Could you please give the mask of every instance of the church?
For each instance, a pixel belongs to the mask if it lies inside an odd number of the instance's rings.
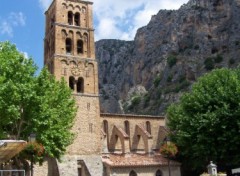
[[[77,109],[77,113],[72,130],[75,134],[75,138],[72,144],[68,146],[67,151],[60,161],[51,158],[47,158],[43,165],[34,167],[34,175],[37,176],[168,176],[170,166],[171,176],[180,176],[180,163],[168,159],[159,154],[159,150],[165,139],[168,131],[165,125],[165,117],[159,116],[116,114],[100,113],[98,81],[98,63],[95,57],[94,28],[93,25],[93,3],[88,1],[80,0],[53,0],[49,8],[45,13],[46,19],[45,27],[44,50],[44,63],[52,74],[59,80],[63,77],[72,90],[72,94],[76,100]]]

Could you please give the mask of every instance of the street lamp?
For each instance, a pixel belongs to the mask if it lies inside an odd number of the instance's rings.
[[[32,133],[29,135],[29,141],[30,143],[34,143],[36,140],[36,134]],[[31,156],[31,176],[33,176],[33,159],[34,151],[32,151]]]
[[[32,133],[29,135],[29,142],[32,143],[36,141],[36,134]]]

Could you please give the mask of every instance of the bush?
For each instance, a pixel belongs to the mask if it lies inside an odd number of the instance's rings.
[[[172,55],[170,55],[169,57],[168,55],[167,62],[170,68],[174,66],[176,64],[177,60],[176,56]]]
[[[214,67],[214,62],[212,58],[211,57],[207,58],[204,62],[205,68],[208,70],[212,70]]]
[[[167,78],[167,82],[171,82],[173,78],[173,75],[169,75]]]
[[[135,96],[137,97],[133,97],[132,101],[131,99],[131,104],[132,106],[136,106],[140,104],[141,100],[141,97],[139,96]]]
[[[186,80],[185,80],[179,84],[178,83],[173,91],[177,93],[186,88],[190,85],[190,84],[191,83]]]
[[[236,62],[235,61],[232,57],[229,61],[229,64],[232,65]]]
[[[149,103],[151,98],[149,94],[148,93],[144,95],[144,108],[146,108],[147,107]]]
[[[150,96],[148,93],[144,95],[144,102],[147,103],[149,102],[151,97]]]
[[[218,63],[222,62],[223,58],[222,56],[218,54],[214,59],[215,63]]]
[[[161,80],[161,76],[159,75],[154,79],[153,83],[155,87],[159,87],[158,86]]]

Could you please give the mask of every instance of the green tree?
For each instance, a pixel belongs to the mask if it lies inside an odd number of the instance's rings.
[[[168,162],[168,170],[169,176],[171,176],[170,160],[171,158],[175,157],[178,152],[177,146],[173,143],[172,142],[169,142],[165,143],[161,146],[160,151],[160,152],[163,156],[167,158]]]
[[[37,133],[37,141],[43,145],[44,149],[44,155],[54,157],[59,159],[61,155],[65,153],[66,147],[73,141],[73,135],[70,131],[76,113],[75,102],[71,95],[71,91],[67,86],[63,79],[61,81],[57,81],[45,68],[41,71],[39,75],[36,75],[37,68],[32,59],[30,58],[25,58],[24,55],[17,50],[15,45],[8,42],[0,42],[0,117],[1,121],[0,126],[0,138],[5,139],[22,139],[27,140],[30,133]]]
[[[167,62],[170,68],[174,66],[177,62],[177,59],[175,55],[171,55],[167,57]]]
[[[171,138],[177,145],[179,149],[179,155],[184,167],[191,168],[196,172],[201,172],[211,160],[216,162],[220,169],[239,164],[240,160],[239,147],[240,149],[240,138],[239,134],[240,126],[240,69],[233,70],[229,69],[217,69],[203,76],[194,84],[190,93],[183,94],[179,102],[170,106],[167,111],[168,125],[171,130],[174,134]]]

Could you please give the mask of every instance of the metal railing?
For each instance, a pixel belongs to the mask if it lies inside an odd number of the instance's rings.
[[[0,170],[0,176],[25,176],[25,170]]]

